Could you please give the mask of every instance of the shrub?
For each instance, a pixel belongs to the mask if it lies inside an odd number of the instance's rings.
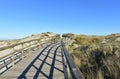
[[[111,44],[107,45],[109,44],[105,45],[106,44],[97,45],[93,44],[95,45],[83,45],[73,50],[73,53],[71,54],[76,64],[79,68],[80,70],[86,78],[87,79],[119,79],[120,77],[120,56],[119,58],[120,54],[120,50],[119,47],[120,45],[109,45]]]

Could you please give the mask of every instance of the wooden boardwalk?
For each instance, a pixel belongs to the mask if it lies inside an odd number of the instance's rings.
[[[64,74],[62,58],[63,56],[61,52],[61,45],[58,43],[54,44],[49,45],[42,49],[38,50],[34,53],[30,53],[27,57],[23,59],[18,63],[8,70],[1,75],[0,74],[0,79],[65,79]]]

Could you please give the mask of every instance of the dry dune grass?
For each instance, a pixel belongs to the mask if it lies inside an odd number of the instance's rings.
[[[70,54],[72,55],[74,60],[76,64],[79,68],[83,74],[87,79],[105,79],[103,78],[108,79],[118,79],[120,78],[119,74],[120,76],[120,49],[111,45],[109,46],[95,46],[97,47],[93,46],[82,46],[78,48],[74,49],[74,53]]]
[[[72,53],[71,54],[74,60],[74,61],[79,68],[79,69],[82,73],[83,76],[87,79],[120,79],[120,43],[117,43],[113,41],[108,43],[104,43],[103,45],[102,40],[105,38],[101,37],[89,37],[83,36],[85,37],[79,37],[75,38],[75,42],[73,42],[73,44],[69,46],[69,51],[71,52],[72,50]],[[75,46],[73,46],[77,44],[78,45],[77,49]],[[93,40],[96,39],[95,41]]]

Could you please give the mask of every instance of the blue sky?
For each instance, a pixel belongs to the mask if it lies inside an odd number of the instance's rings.
[[[114,33],[119,33],[120,31],[120,0],[0,0],[0,37],[1,39],[6,38],[14,39],[15,38],[20,38],[33,34],[38,34],[42,32],[52,32],[61,34],[66,33],[86,34],[91,35],[104,35]]]

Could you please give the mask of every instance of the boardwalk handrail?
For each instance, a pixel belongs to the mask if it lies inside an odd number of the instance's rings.
[[[70,72],[70,76],[72,77],[72,79],[85,79],[82,76],[80,76],[80,73],[77,67],[73,61],[72,57],[70,56],[70,54],[68,53],[67,49],[66,49],[63,41],[61,41],[61,44],[62,44],[62,49],[63,50],[62,53],[64,53],[67,65],[67,64]],[[69,77],[67,77],[69,79]],[[67,68],[67,67],[66,67]],[[66,70],[67,70],[67,69]],[[68,76],[68,75],[67,75]]]
[[[37,45],[33,44],[29,46],[25,47],[22,49],[15,51],[14,52],[9,54],[5,56],[0,58],[0,70],[1,70],[3,71],[0,71],[0,75],[5,71],[15,64],[16,63],[18,62],[28,54],[27,52],[30,52],[32,50],[37,50],[35,48],[39,47],[38,48],[40,47],[38,46],[43,46],[45,44],[50,44],[48,43],[43,43],[39,44],[35,44]],[[3,70],[1,69],[5,69]],[[9,65],[10,65],[10,66],[9,67]]]
[[[32,40],[21,42],[13,44],[8,46],[2,47],[1,46],[0,51],[10,48],[12,48],[18,45],[25,44],[23,43],[28,43],[34,41],[39,41],[41,39],[35,39],[33,40]]]
[[[23,43],[28,43],[34,41],[40,41],[42,39],[40,38],[36,38],[38,39],[34,39],[30,40],[17,43],[7,46],[3,47],[0,47],[0,51],[10,48],[12,48],[18,45],[25,44]],[[45,41],[50,41],[54,39],[55,38],[52,38]]]
[[[3,71],[3,69],[4,68],[8,69],[11,67],[8,68],[9,65],[13,66],[15,63],[19,62],[19,60],[20,60],[24,57],[31,51],[32,51],[38,47],[36,46],[40,47],[39,46],[47,45],[56,41],[52,41],[55,39],[53,35],[51,38],[47,39],[43,40],[45,41],[40,41],[43,39],[39,38],[40,39],[34,39],[26,41],[21,42],[17,42],[11,45],[3,47],[0,48],[0,51],[3,51],[9,49],[14,51],[4,56],[0,57],[0,74],[1,75],[4,71]],[[19,47],[21,48],[16,50],[15,47],[20,45],[23,47]],[[29,45],[24,47],[25,43],[26,45],[28,42]],[[1,73],[2,70],[3,72],[2,71]]]

